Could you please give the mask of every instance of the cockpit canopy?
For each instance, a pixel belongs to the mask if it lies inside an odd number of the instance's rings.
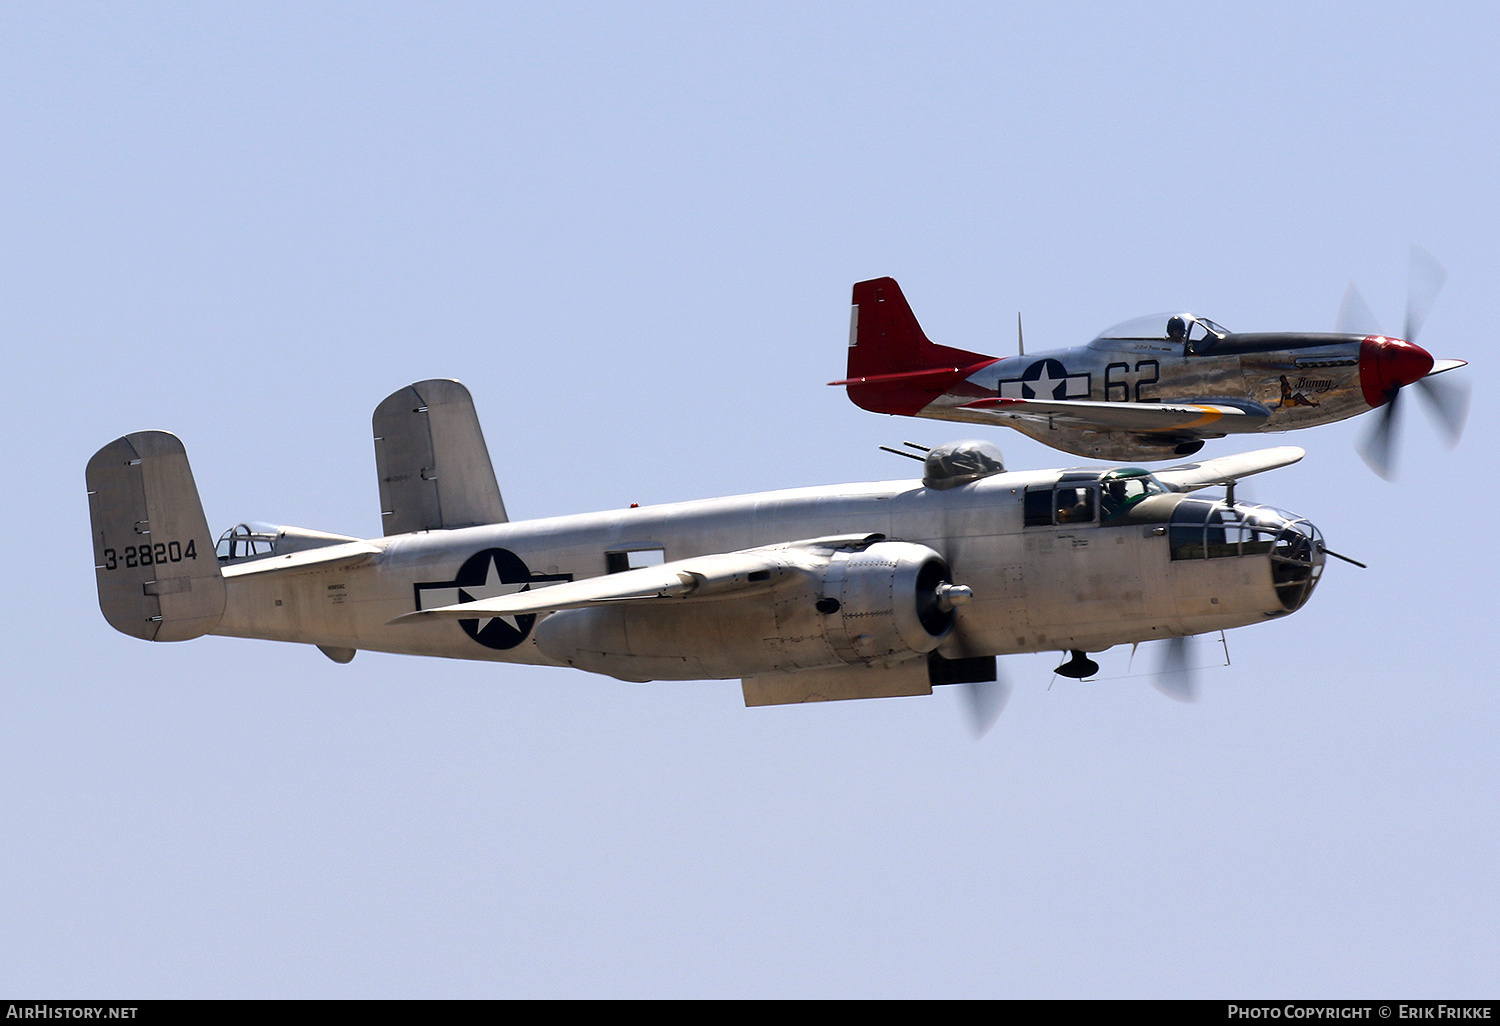
[[[1167,312],[1138,317],[1109,328],[1099,334],[1092,343],[1106,347],[1111,343],[1126,341],[1139,342],[1156,342],[1168,345],[1181,344],[1185,339],[1190,353],[1205,353],[1231,332],[1214,321],[1187,312],[1175,313]]]
[[[223,533],[216,544],[216,556],[221,564],[233,561],[266,556],[275,554],[280,526],[261,522],[239,523]]]
[[[1136,467],[1125,467],[1112,470],[1100,476],[1101,492],[1101,503],[1106,519],[1117,517],[1148,496],[1167,493],[1168,489],[1145,469]]]
[[[1053,484],[1028,487],[1025,492],[1024,522],[1026,526],[1072,525],[1131,522],[1126,515],[1147,497],[1169,493],[1168,489],[1144,468],[1126,467],[1106,471],[1092,470],[1067,471]],[[1164,521],[1170,511],[1161,509],[1155,515]]]
[[[220,564],[261,558],[361,540],[352,537],[290,526],[251,521],[238,524],[223,533],[216,544],[216,556]]]

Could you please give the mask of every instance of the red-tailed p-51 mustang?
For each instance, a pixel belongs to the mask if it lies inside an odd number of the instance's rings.
[[[1078,455],[1113,460],[1163,460],[1196,453],[1207,439],[1233,434],[1283,431],[1335,422],[1381,407],[1384,411],[1360,451],[1373,468],[1389,478],[1396,401],[1403,387],[1417,382],[1452,439],[1456,441],[1466,413],[1467,393],[1462,385],[1443,387],[1432,376],[1466,365],[1463,360],[1437,360],[1411,340],[1442,278],[1436,263],[1417,250],[1404,339],[1380,334],[1368,327],[1373,318],[1352,287],[1345,300],[1337,333],[1236,333],[1189,313],[1142,317],[1103,332],[1086,346],[999,358],[932,343],[923,332],[894,278],[885,277],[855,284],[846,379],[830,383],[846,386],[851,400],[864,409],[882,413],[1009,426],[1049,446]]]

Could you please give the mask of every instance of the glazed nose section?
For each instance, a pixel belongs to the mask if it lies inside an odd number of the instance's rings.
[[[1278,599],[1285,610],[1289,612],[1297,610],[1306,603],[1320,576],[1325,563],[1326,550],[1320,533],[1314,525],[1303,519],[1289,519],[1280,525],[1269,551],[1273,582]]]
[[[1425,349],[1408,341],[1380,336],[1373,336],[1362,341],[1359,361],[1361,386],[1365,400],[1373,409],[1389,401],[1399,389],[1420,379],[1430,372],[1434,363],[1433,357]]]

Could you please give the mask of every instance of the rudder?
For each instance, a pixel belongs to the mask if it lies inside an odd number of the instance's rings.
[[[471,396],[465,385],[453,380],[433,379],[412,384],[391,394],[378,405],[372,417],[380,495],[383,531],[386,536],[424,530],[449,529],[507,522],[507,514]]]
[[[179,642],[207,634],[219,623],[225,608],[225,586],[183,443],[169,432],[145,431],[124,436],[103,447],[90,459],[86,471],[99,602],[104,618],[121,633],[146,640]]]
[[[992,357],[932,343],[925,335],[895,279],[886,277],[855,283],[853,290],[847,370],[847,380],[832,383],[847,385],[850,399],[865,410],[912,416],[955,383],[996,360]]]

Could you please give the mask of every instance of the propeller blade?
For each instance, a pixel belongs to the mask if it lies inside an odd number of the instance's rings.
[[[962,691],[971,729],[976,740],[982,739],[994,724],[1003,711],[1011,693],[1010,683],[998,678],[996,681],[962,685]]]
[[[1387,481],[1395,479],[1394,454],[1394,440],[1396,417],[1400,393],[1398,389],[1389,399],[1377,415],[1375,422],[1368,435],[1358,447],[1358,452],[1370,468]]]
[[[1433,381],[1434,375],[1463,366],[1463,360],[1434,361],[1426,376],[1412,383],[1417,384],[1427,406],[1451,446],[1459,440],[1467,418],[1471,387],[1468,382]],[[1407,342],[1415,342],[1446,279],[1445,268],[1429,253],[1414,244],[1410,250],[1407,306],[1402,336]],[[1395,479],[1398,406],[1400,386],[1396,386],[1386,395],[1386,402],[1357,450],[1371,469],[1388,481]],[[1351,281],[1340,308],[1338,330],[1344,333],[1370,335],[1381,334],[1370,310]],[[1409,380],[1409,376],[1403,373],[1396,380]]]
[[[1402,338],[1414,342],[1446,278],[1446,272],[1438,261],[1429,253],[1414,244],[1411,248],[1410,261],[1408,301]]]
[[[1193,702],[1197,697],[1196,675],[1189,662],[1189,639],[1185,637],[1171,637],[1166,639],[1160,668],[1153,680],[1153,685],[1164,694],[1178,701]]]
[[[1456,445],[1462,434],[1468,412],[1471,395],[1471,383],[1463,379],[1451,380],[1428,375],[1417,382],[1419,394],[1423,397],[1429,411],[1442,429],[1450,447]]]
[[[1342,300],[1336,324],[1336,332],[1369,336],[1382,334],[1378,322],[1354,283],[1351,281]]]

